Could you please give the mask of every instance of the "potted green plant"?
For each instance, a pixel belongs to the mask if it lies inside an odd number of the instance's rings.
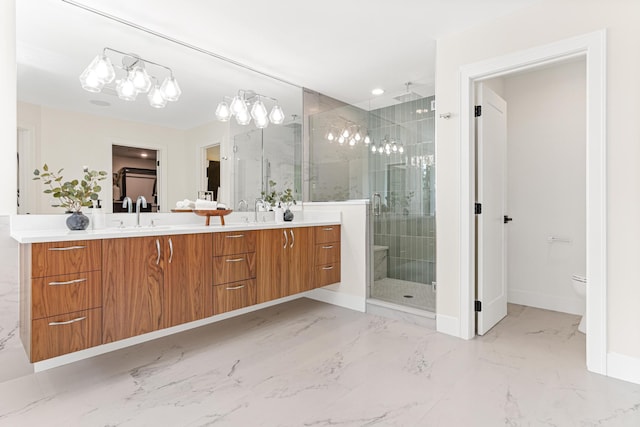
[[[290,211],[291,204],[295,205],[296,201],[293,195],[293,192],[291,188],[288,188],[279,194],[279,201],[285,209],[284,216],[284,221],[292,221],[294,217],[294,213]]]
[[[82,180],[74,179],[66,182],[61,174],[63,169],[58,170],[58,172],[51,172],[46,162],[42,168],[42,172],[36,168],[34,172],[34,180],[42,180],[44,184],[48,186],[43,192],[59,200],[57,204],[51,206],[65,208],[66,212],[71,214],[65,222],[70,230],[85,230],[89,223],[89,218],[81,212],[82,208],[92,206],[93,202],[99,199],[99,193],[102,189],[98,182],[107,178],[107,172],[91,170],[86,166],[83,167],[84,176]]]
[[[278,199],[278,194],[276,190],[276,182],[272,180],[269,180],[269,186],[267,191],[261,191],[262,198],[266,205],[265,208],[266,210],[270,210],[271,208],[276,206]]]

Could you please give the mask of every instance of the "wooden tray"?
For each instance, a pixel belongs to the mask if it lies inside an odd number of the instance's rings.
[[[172,211],[170,212],[177,213],[191,212],[194,210],[191,208],[175,208],[170,210]]]
[[[215,216],[219,216],[221,221],[221,225],[225,225],[224,217],[232,212],[232,210],[218,210],[220,209],[212,210],[200,210],[194,209],[193,212],[197,215],[206,217],[205,225],[208,226],[210,225],[210,217]]]

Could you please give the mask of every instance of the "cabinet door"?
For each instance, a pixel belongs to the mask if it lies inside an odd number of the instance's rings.
[[[204,318],[205,316],[206,289],[211,286],[212,244],[211,236],[207,234],[192,234],[164,236],[165,276],[164,312],[165,328]]]
[[[274,230],[260,230],[258,235],[257,252],[257,302],[260,303],[283,297],[285,296],[288,290],[283,273],[283,258],[285,251],[285,247],[288,247],[288,239],[287,230],[283,229],[276,229]]]
[[[312,277],[314,262],[313,258],[314,254],[314,229],[309,227],[300,227],[285,230],[288,234],[289,239],[287,247],[285,251],[286,257],[286,262],[283,266],[288,277],[288,295],[299,293],[313,289],[313,282]]]
[[[103,342],[106,343],[154,331],[163,327],[164,258],[163,237],[152,237],[103,239],[103,273]]]

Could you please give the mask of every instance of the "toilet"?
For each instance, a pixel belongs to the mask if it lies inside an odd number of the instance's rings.
[[[574,274],[572,277],[572,284],[574,289],[579,296],[586,302],[586,279],[583,275]],[[578,328],[578,332],[586,333],[586,309],[585,314],[581,319]]]

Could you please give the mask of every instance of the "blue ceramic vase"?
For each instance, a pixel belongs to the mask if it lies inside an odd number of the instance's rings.
[[[67,217],[66,222],[67,227],[71,230],[86,230],[88,226],[90,221],[88,217],[81,212],[74,212],[69,216]]]

